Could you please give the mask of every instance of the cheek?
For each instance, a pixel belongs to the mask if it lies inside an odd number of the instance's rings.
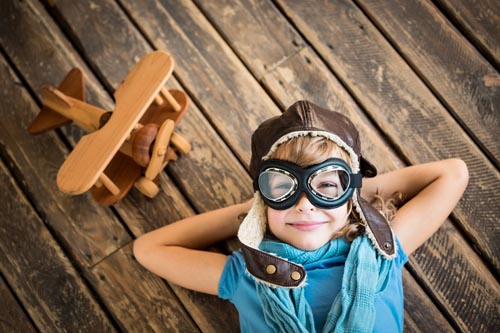
[[[272,231],[276,230],[282,223],[280,222],[284,221],[284,211],[274,210],[270,208],[267,208],[267,220],[269,229]]]
[[[340,206],[341,210],[340,215],[344,217],[345,217],[346,220],[349,216],[350,211],[348,211],[348,204],[346,204],[341,207]]]
[[[333,209],[329,211],[329,216],[330,214],[331,218],[337,221],[342,222],[342,224],[347,224],[350,213],[350,210],[348,210],[348,205],[346,204],[338,208],[334,209]]]
[[[277,218],[276,215],[275,211],[271,210],[272,209],[267,208],[267,222],[269,226],[271,226]]]

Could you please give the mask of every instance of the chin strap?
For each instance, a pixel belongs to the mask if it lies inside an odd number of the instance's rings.
[[[247,268],[248,272],[255,278],[271,287],[278,287],[293,288],[300,287],[305,282],[306,274],[304,267],[263,251],[258,250],[241,243],[241,247]]]

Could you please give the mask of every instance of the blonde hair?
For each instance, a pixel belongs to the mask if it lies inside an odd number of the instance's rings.
[[[329,139],[319,136],[300,136],[289,140],[279,145],[275,151],[271,154],[270,158],[280,159],[292,162],[302,167],[306,167],[315,164],[320,163],[334,155],[338,156],[342,159],[352,168],[351,159],[348,152]],[[342,237],[346,240],[350,242],[360,235],[364,233],[364,226],[359,216],[356,211],[352,209],[353,203],[351,198],[348,202],[348,223],[340,230],[334,234],[332,238]],[[389,199],[386,203],[380,196],[375,195],[373,204],[378,209],[388,218],[392,219],[396,210],[396,200]]]

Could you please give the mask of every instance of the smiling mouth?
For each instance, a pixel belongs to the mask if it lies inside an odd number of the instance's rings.
[[[288,223],[286,224],[292,227],[301,231],[311,231],[316,229],[327,223],[328,222],[297,222],[293,223]]]

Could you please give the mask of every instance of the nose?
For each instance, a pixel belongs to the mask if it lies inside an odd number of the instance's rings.
[[[295,205],[295,209],[300,212],[310,211],[314,211],[316,207],[311,203],[305,193],[302,193],[299,198]]]

